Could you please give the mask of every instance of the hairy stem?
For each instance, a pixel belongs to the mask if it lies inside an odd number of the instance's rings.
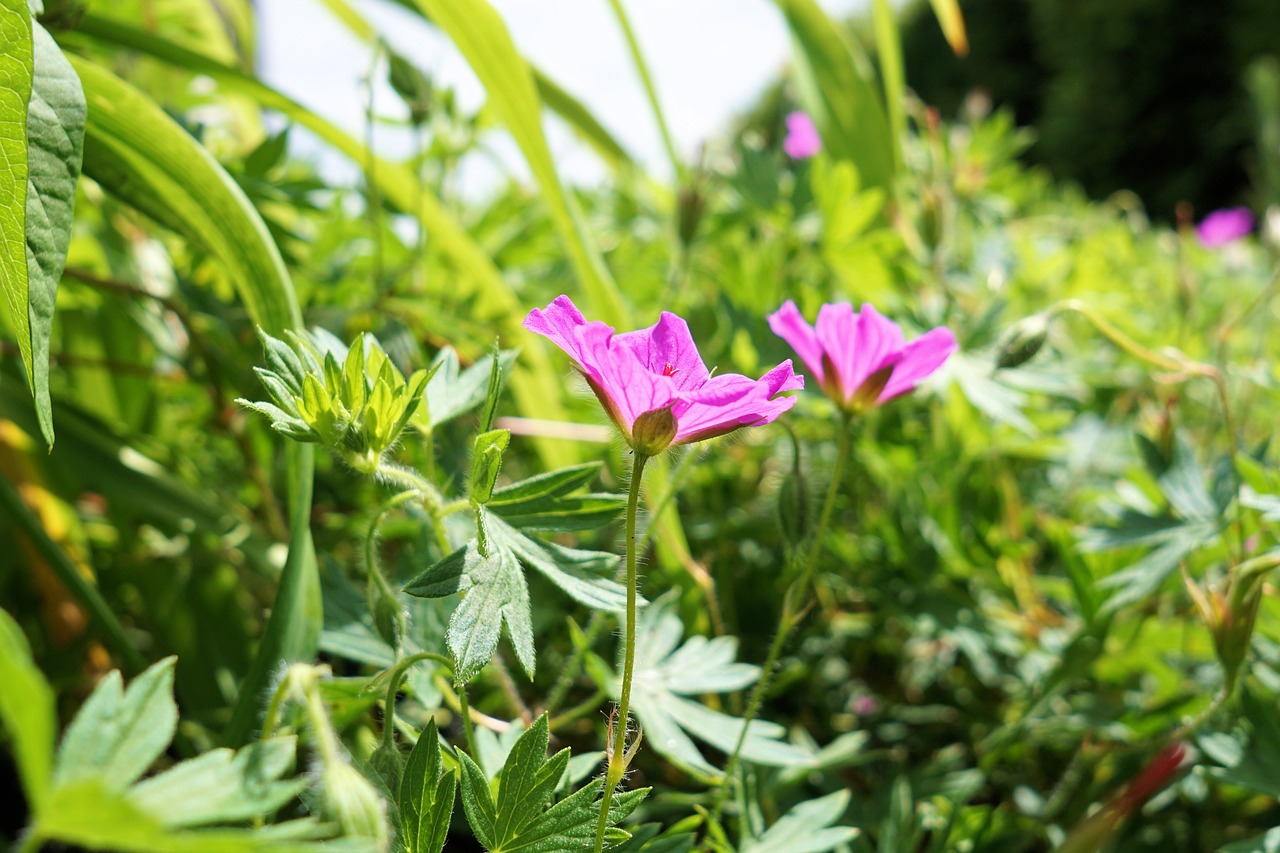
[[[618,712],[615,722],[595,840],[595,853],[601,853],[608,826],[608,815],[614,791],[626,772],[628,761],[626,753],[626,735],[628,727],[630,698],[634,668],[637,613],[637,555],[636,524],[642,475],[648,456],[635,452],[626,513],[626,584],[627,592],[623,674]]]

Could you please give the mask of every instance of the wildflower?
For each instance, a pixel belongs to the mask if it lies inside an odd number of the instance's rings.
[[[1251,210],[1242,206],[1214,211],[1204,218],[1196,227],[1197,238],[1202,245],[1208,248],[1221,247],[1244,237],[1253,231],[1255,220]]]
[[[790,344],[830,398],[847,413],[860,412],[910,391],[940,367],[956,348],[955,336],[945,327],[936,328],[907,344],[898,325],[880,315],[870,304],[864,304],[857,314],[849,303],[827,304],[820,309],[815,329],[807,323],[793,302],[789,301],[768,318],[772,330]]]
[[[807,113],[800,111],[794,111],[786,116],[787,135],[783,143],[783,149],[786,154],[793,159],[807,159],[817,154],[822,149],[822,141],[812,120]]]
[[[712,376],[700,357],[684,319],[665,311],[656,324],[649,328],[621,334],[601,321],[586,321],[568,296],[560,295],[545,309],[533,309],[524,322],[524,328],[545,336],[571,356],[602,405],[636,453],[652,457],[669,446],[695,442],[726,434],[742,427],[768,424],[793,405],[794,398],[776,396],[783,391],[803,389],[803,377],[795,374],[789,359],[756,380],[735,373]]]

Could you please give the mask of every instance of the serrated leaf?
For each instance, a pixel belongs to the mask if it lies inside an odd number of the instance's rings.
[[[296,753],[296,739],[290,736],[274,738],[247,746],[239,750],[216,749],[179,764],[132,787],[128,793],[128,800],[143,811],[155,817],[160,824],[171,829],[221,823],[234,823],[273,813],[298,796],[308,785],[305,779],[280,780],[293,767]]]
[[[535,665],[534,645],[528,589],[516,555],[509,548],[490,546],[487,554],[481,554],[477,540],[472,540],[466,547],[459,588],[467,592],[450,620],[447,638],[450,650],[456,662],[455,675],[464,682],[474,678],[490,660],[496,648],[503,624],[523,669],[532,678]]]
[[[518,850],[522,853],[559,853],[584,847],[593,836],[600,809],[598,798],[603,782],[598,779],[546,809],[569,761],[569,750],[565,749],[548,758],[549,733],[547,719],[544,714],[516,741],[498,777],[496,798],[483,770],[464,754],[458,754],[463,770],[463,802],[469,821],[477,837],[490,853],[507,853]],[[649,789],[620,793],[610,806],[610,824],[624,820],[638,805]]]
[[[429,429],[475,409],[485,403],[488,384],[493,368],[493,355],[486,355],[464,370],[460,370],[457,352],[451,347],[444,347],[431,364],[432,378],[426,385],[424,406],[420,407],[413,420],[425,429]],[[510,367],[516,355],[515,351],[507,350],[499,354],[499,369],[504,372]]]
[[[758,680],[759,668],[734,662],[736,638],[724,637],[709,640],[697,636],[683,646],[678,645],[684,628],[676,612],[676,596],[669,592],[644,608],[637,626],[637,653],[632,695],[632,708],[644,731],[646,744],[681,765],[712,776],[721,772],[708,762],[690,739],[691,734],[725,752],[732,751],[742,730],[743,720],[681,697],[741,689]],[[748,760],[771,766],[800,766],[814,761],[812,751],[782,741],[783,728],[758,718],[751,722],[741,753]]]
[[[593,493],[582,495],[570,494],[592,481],[600,469],[596,462],[541,474],[494,491],[486,506],[501,516],[514,527],[525,531],[560,532],[597,529],[614,520],[624,507],[624,499],[619,495]]]
[[[0,685],[0,721],[8,735],[16,764],[28,802],[37,809],[45,798],[50,782],[56,723],[56,712],[52,689],[34,662],[26,639],[17,623],[4,611],[0,609]]]
[[[87,779],[97,780],[105,787],[121,791],[141,776],[167,748],[176,729],[178,715],[173,696],[173,672],[176,658],[169,657],[153,665],[133,680],[122,693],[122,680],[118,670],[110,672],[92,693],[67,729],[58,750],[54,772],[54,785],[61,786]]]
[[[663,836],[661,824],[651,823],[632,828],[631,838],[610,849],[610,853],[690,853],[696,840],[696,835],[691,832],[678,832]]]
[[[45,28],[34,23],[32,37],[34,68],[27,119],[28,187],[26,197],[26,234],[30,331],[31,338],[29,368],[41,429],[47,443],[53,445],[53,429],[48,386],[49,348],[57,290],[71,236],[77,182],[80,174],[86,114],[85,97],[76,73]]]
[[[859,830],[848,827],[831,827],[843,814],[849,803],[850,793],[845,789],[820,798],[798,804],[777,821],[761,836],[746,840],[741,848],[741,853],[825,853],[838,845],[845,844],[858,836]]]
[[[439,853],[443,848],[452,816],[456,778],[453,772],[443,771],[438,731],[433,718],[423,731],[410,754],[402,775],[398,796],[400,824],[400,838],[408,853]]]

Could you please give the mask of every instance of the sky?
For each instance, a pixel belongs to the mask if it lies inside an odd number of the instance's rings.
[[[680,154],[690,160],[700,143],[721,131],[734,114],[748,106],[788,62],[790,44],[782,17],[770,0],[624,0]],[[670,172],[659,133],[608,0],[492,0],[524,55],[585,104],[652,174],[664,176]],[[368,72],[372,53],[318,0],[260,0],[260,73],[268,83],[353,133],[362,134],[363,110],[360,82]],[[483,104],[484,91],[463,60],[445,38],[411,14],[386,0],[349,0],[396,49],[440,81],[455,86],[461,104],[472,109]],[[555,122],[545,122],[550,143],[561,172],[572,182],[590,184],[602,178],[605,172],[593,154]],[[408,135],[391,129],[376,130],[375,148],[390,157],[408,154]],[[375,107],[381,114],[404,115],[396,97],[384,82],[374,92]],[[484,165],[463,176],[464,190],[481,191],[499,177]],[[345,168],[311,139],[294,143],[298,153],[315,153],[327,171]],[[819,0],[830,13],[844,15],[864,6],[866,0]],[[503,161],[522,173],[514,147],[500,141],[496,146]]]

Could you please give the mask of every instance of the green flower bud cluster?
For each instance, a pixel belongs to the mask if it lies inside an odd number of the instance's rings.
[[[295,440],[322,444],[340,455],[359,470],[373,473],[382,454],[394,445],[421,400],[429,373],[419,369],[407,381],[372,336],[361,335],[345,352],[339,340],[322,331],[306,336],[289,334],[292,345],[260,331],[266,356],[266,367],[254,368],[275,402],[236,401],[241,405],[268,416],[274,429]]]

